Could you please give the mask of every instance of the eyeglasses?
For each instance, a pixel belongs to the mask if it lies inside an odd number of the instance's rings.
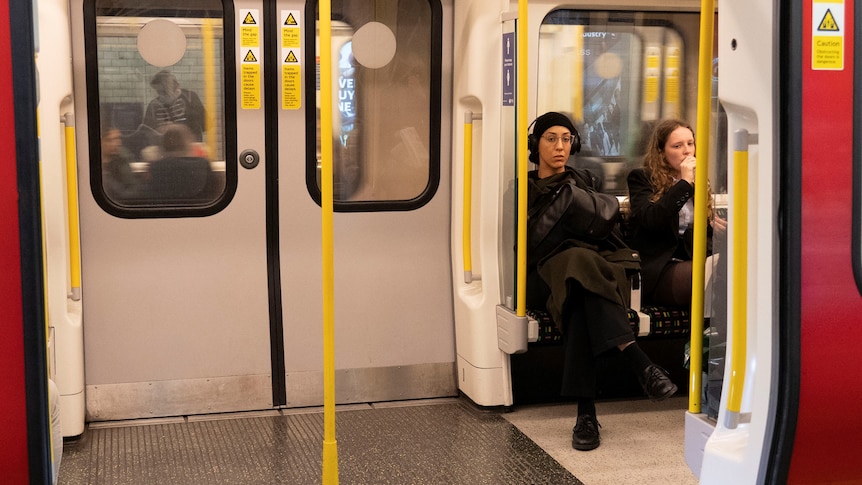
[[[554,135],[549,135],[541,137],[553,145],[556,145],[558,140],[562,141],[563,145],[570,145],[573,141],[573,137],[569,135],[565,135],[561,137]]]

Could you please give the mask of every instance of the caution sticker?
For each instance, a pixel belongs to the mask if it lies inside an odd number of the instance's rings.
[[[845,13],[843,0],[812,0],[812,70],[844,70],[844,47]]]
[[[240,47],[260,47],[260,27],[259,22],[260,18],[258,9],[241,9],[239,15],[240,37]]]
[[[287,110],[295,110],[301,108],[301,70],[300,53],[299,49],[282,49],[282,109]]]
[[[282,76],[282,110],[296,110],[301,108],[301,37],[301,19],[299,10],[282,10],[281,15],[281,41],[282,45],[281,54]]]
[[[239,39],[240,45],[239,52],[240,89],[241,109],[259,109],[261,105],[261,48],[260,44],[261,18],[258,9],[240,9],[238,13],[238,23],[240,31]]]
[[[282,45],[283,48],[292,48],[296,49],[300,48],[301,37],[300,14],[300,10],[283,10],[281,13],[281,23]]]
[[[260,53],[259,48],[247,48],[242,50],[241,67],[241,101],[242,109],[259,109],[261,104],[261,81]]]
[[[658,100],[659,90],[659,83],[658,83],[660,72],[661,60],[660,56],[661,50],[655,47],[648,47],[646,50],[646,57],[644,77],[644,99],[645,103],[654,103]]]

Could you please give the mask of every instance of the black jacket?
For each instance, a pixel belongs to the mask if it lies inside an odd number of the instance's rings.
[[[630,215],[628,221],[629,244],[640,253],[642,262],[643,292],[648,296],[652,294],[659,276],[666,265],[674,259],[683,260],[692,260],[693,250],[693,232],[691,227],[679,236],[679,211],[694,194],[694,187],[686,181],[681,180],[671,187],[655,203],[650,200],[655,190],[649,179],[649,172],[641,168],[631,170],[627,178],[630,202]],[[710,238],[712,230],[709,226],[706,233]]]
[[[638,270],[640,266],[640,260],[637,252],[627,247],[616,229],[608,238],[600,241],[583,241],[572,239],[564,241],[553,251],[528,268],[528,274],[536,271],[550,291],[546,307],[557,327],[564,331],[564,315],[569,280],[575,281],[585,290],[597,296],[619,304],[624,308],[629,308],[630,286],[629,275]],[[529,175],[529,190],[528,199],[530,203],[537,203],[540,197],[553,191],[544,189],[536,171],[531,171]],[[594,189],[596,179],[588,170],[566,168],[572,172],[579,184],[587,184]],[[528,254],[528,260],[535,259]]]

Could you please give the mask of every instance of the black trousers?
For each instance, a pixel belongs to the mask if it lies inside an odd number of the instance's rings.
[[[561,395],[585,398],[595,398],[597,390],[596,373],[596,356],[608,351],[615,351],[618,346],[634,340],[634,336],[629,324],[627,309],[620,304],[586,291],[577,283],[570,281],[568,286],[562,325],[563,340],[565,346]],[[545,308],[550,289],[538,275],[537,271],[528,274],[527,289],[527,306],[531,308]]]

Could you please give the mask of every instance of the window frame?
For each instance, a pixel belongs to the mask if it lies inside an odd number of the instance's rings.
[[[429,173],[427,185],[423,191],[412,199],[400,200],[389,200],[333,201],[333,211],[340,212],[410,211],[420,208],[432,200],[439,187],[441,155],[441,112],[442,86],[441,82],[442,64],[442,6],[439,0],[427,0],[431,11],[430,67],[429,126]],[[317,112],[317,93],[319,89],[319,68],[316,51],[318,23],[318,1],[310,0],[306,3],[305,16],[309,25],[305,33],[306,50],[312,54],[304,56],[306,121],[306,186],[309,194],[316,204],[321,205],[321,192],[318,185],[317,148],[317,132],[320,122]],[[342,20],[338,16],[339,12],[333,12],[333,20]]]
[[[223,32],[223,89],[224,128],[223,139],[225,170],[225,185],[222,193],[210,202],[199,204],[121,204],[106,195],[103,185],[101,165],[101,101],[99,87],[99,62],[98,58],[97,17],[129,9],[141,11],[141,6],[132,0],[105,1],[114,5],[98,8],[95,2],[85,2],[83,7],[87,106],[87,123],[89,148],[90,190],[95,202],[107,213],[120,218],[133,219],[197,217],[212,216],[228,206],[236,193],[238,174],[237,164],[236,117],[236,68],[234,10],[232,2],[221,2],[221,16]],[[196,6],[199,2],[191,1],[184,6],[190,17],[207,18],[204,8]],[[147,16],[175,18],[176,8],[160,10],[153,8],[146,10]]]

